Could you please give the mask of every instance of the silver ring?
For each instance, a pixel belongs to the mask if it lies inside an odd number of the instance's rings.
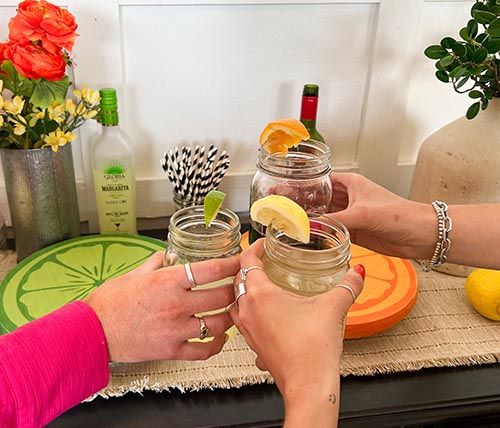
[[[242,268],[240,269],[242,280],[245,281],[246,279],[247,274],[252,270],[255,269],[260,270],[264,272],[264,270],[262,267],[258,266],[251,266],[247,268]]]
[[[198,285],[195,280],[193,274],[191,267],[189,262],[187,263],[185,263],[184,266],[188,280],[191,285],[191,290],[195,289]]]
[[[208,328],[205,323],[204,319],[202,317],[198,317],[200,325],[200,332],[199,339],[202,340],[209,336],[210,332]]]
[[[336,288],[340,287],[345,289],[349,291],[350,292],[353,299],[353,303],[355,302],[356,298],[355,294],[353,290],[350,286],[343,284],[338,284],[333,287]]]
[[[239,298],[246,294],[247,290],[246,292],[245,282],[240,282],[235,285],[235,301],[237,306],[239,307],[239,303],[238,302]]]

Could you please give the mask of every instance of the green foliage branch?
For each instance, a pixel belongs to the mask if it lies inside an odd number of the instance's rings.
[[[460,40],[456,40],[450,36],[442,39],[439,45],[432,45],[426,48],[424,52],[425,56],[436,61],[435,65],[437,70],[434,75],[441,81],[447,83],[452,83],[454,90],[458,93],[466,93],[475,102],[467,109],[466,116],[469,120],[475,118],[481,110],[485,110],[493,97],[500,97],[500,0],[476,0],[471,9],[471,18],[459,32]]]

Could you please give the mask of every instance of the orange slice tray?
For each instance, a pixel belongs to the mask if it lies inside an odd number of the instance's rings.
[[[399,258],[386,256],[357,245],[351,244],[351,266],[362,263],[366,269],[366,277],[363,291],[349,310],[346,322],[345,338],[359,338],[373,335],[384,331],[396,325],[409,313],[416,301],[418,293],[418,286],[416,273],[410,261]],[[248,244],[248,231],[242,235],[242,247],[246,248]]]

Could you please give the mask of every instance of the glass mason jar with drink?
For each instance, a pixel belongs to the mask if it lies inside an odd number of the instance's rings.
[[[265,252],[262,260],[265,272],[274,283],[287,290],[305,296],[309,296],[325,292],[339,284],[349,268],[350,254],[350,238],[348,230],[338,221],[325,217],[309,218],[310,224],[310,238],[307,244],[288,237],[284,232],[274,227],[272,223],[267,229],[264,245]]]
[[[304,140],[285,152],[281,151],[277,152],[272,150],[274,142],[270,141],[264,142],[259,149],[257,161],[257,170],[252,181],[250,193],[250,206],[257,200],[267,195],[274,194],[286,196],[299,204],[311,216],[321,215],[328,211],[332,195],[332,186],[329,176],[331,169],[330,160],[331,156],[329,146],[319,141],[309,139]],[[265,227],[250,217],[249,243],[253,243],[257,238],[265,236]]]
[[[168,236],[167,240],[169,245],[165,255],[165,267],[179,263],[196,262],[216,258],[230,257],[241,252],[240,241],[241,243],[240,221],[237,215],[229,209],[220,209],[208,227],[205,225],[204,209],[202,205],[185,207],[175,212],[170,219]]]

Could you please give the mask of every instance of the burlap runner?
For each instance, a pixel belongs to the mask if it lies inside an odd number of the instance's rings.
[[[384,333],[362,339],[346,340],[341,368],[342,375],[368,375],[418,370],[425,367],[470,365],[496,362],[500,354],[500,324],[482,317],[471,308],[464,293],[465,278],[456,277],[437,272],[423,273],[415,263],[419,286],[419,296],[413,310],[401,323]],[[111,366],[110,384],[98,394],[106,397],[122,395],[128,391],[140,392],[147,389],[158,391],[173,389],[194,390],[205,388],[227,388],[272,381],[270,374],[258,370],[254,364],[255,356],[240,335],[236,335],[226,345],[220,354],[202,362],[162,361],[134,364],[116,364]],[[2,278],[16,263],[15,253],[5,251],[0,259],[0,274]]]

